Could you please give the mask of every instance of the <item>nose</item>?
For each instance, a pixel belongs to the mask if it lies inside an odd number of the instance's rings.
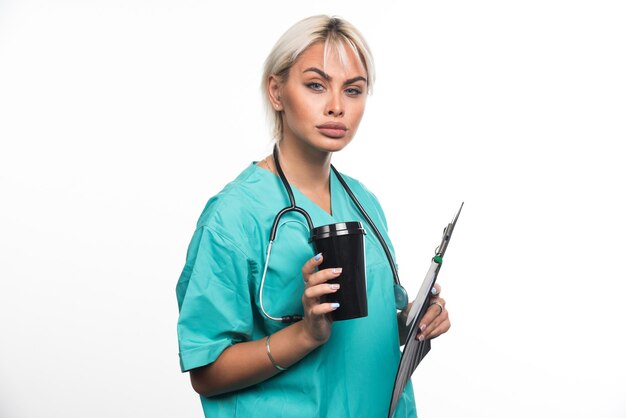
[[[327,116],[338,117],[342,117],[345,111],[344,106],[342,94],[341,92],[336,92],[338,93],[333,92],[333,93],[329,95],[329,99],[327,104],[326,113]]]

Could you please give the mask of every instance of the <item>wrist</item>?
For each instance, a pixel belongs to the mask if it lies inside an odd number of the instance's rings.
[[[307,354],[320,346],[325,343],[325,341],[321,341],[317,339],[310,335],[307,331],[302,321],[299,322],[300,328],[299,326],[298,341],[300,346]]]
[[[284,367],[277,363],[271,352],[270,343],[271,335],[268,335],[265,340],[266,354],[267,352],[268,357],[275,369],[279,370],[280,371],[286,371],[287,369],[288,368]]]

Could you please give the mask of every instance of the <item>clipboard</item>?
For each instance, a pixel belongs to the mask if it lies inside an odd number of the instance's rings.
[[[403,392],[406,385],[419,364],[430,350],[431,346],[430,340],[420,341],[416,339],[419,329],[418,325],[427,310],[429,306],[427,303],[441,267],[445,253],[455,226],[464,204],[463,202],[453,219],[444,229],[441,242],[435,251],[435,255],[431,261],[431,265],[422,283],[416,298],[408,315],[406,324],[409,330],[398,368],[391,397],[388,418],[392,417],[394,413],[398,402]]]

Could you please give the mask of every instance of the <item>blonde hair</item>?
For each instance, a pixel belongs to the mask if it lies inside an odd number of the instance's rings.
[[[368,93],[372,93],[373,85],[375,78],[375,69],[372,54],[365,40],[359,31],[350,23],[340,18],[323,15],[318,15],[301,20],[288,29],[279,39],[272,49],[265,61],[262,82],[263,99],[271,129],[273,138],[278,142],[282,139],[282,133],[283,129],[281,112],[274,109],[270,102],[268,93],[268,79],[273,75],[284,81],[286,80],[290,69],[303,52],[312,45],[324,41],[324,59],[331,47],[337,52],[341,62],[346,62],[346,53],[345,46],[349,47],[352,52],[361,59],[367,73]]]

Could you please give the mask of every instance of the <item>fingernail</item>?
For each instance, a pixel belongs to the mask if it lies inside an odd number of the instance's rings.
[[[331,303],[331,307],[334,311],[335,310],[340,307],[340,304],[338,303]]]
[[[322,255],[321,251],[320,253],[319,253],[314,256],[314,260],[317,261],[319,261],[321,259]]]
[[[329,287],[334,290],[336,290],[340,288],[340,285],[338,284],[329,284]]]
[[[342,268],[333,268],[332,271],[333,274],[338,274],[342,272]]]
[[[421,331],[424,331],[426,329],[426,325],[425,324],[421,324],[419,328],[420,328]]]
[[[435,287],[434,287],[432,288],[431,289],[431,294],[433,295],[437,295],[438,293]]]
[[[418,340],[420,341],[424,341],[424,336],[425,335],[421,334],[418,336]]]

